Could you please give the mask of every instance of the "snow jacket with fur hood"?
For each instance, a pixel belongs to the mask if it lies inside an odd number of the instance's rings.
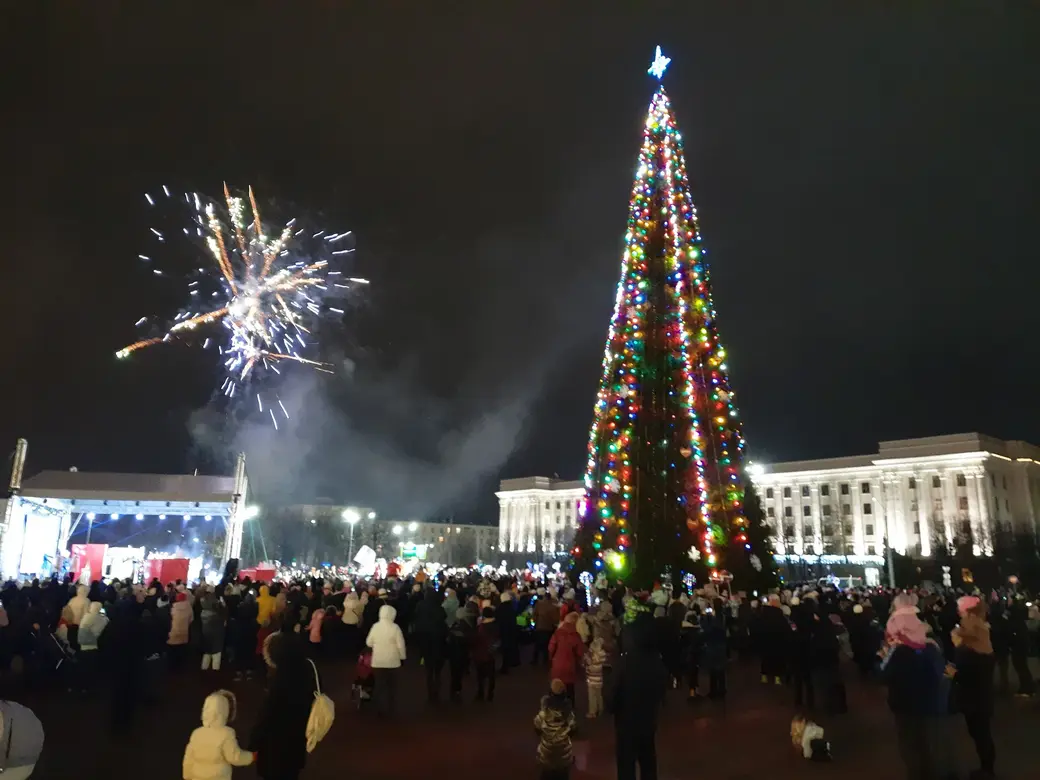
[[[66,608],[67,619],[70,624],[78,626],[86,613],[89,603],[87,586],[79,584],[76,588],[76,595],[67,603]]]
[[[102,606],[100,602],[91,602],[81,621],[78,636],[78,641],[81,651],[93,651],[98,649],[98,640],[109,622],[107,616],[101,612]]]
[[[373,669],[384,668],[399,668],[406,657],[406,648],[403,633],[395,621],[397,611],[391,606],[385,604],[380,607],[378,619],[369,631],[366,642],[367,646],[372,649],[372,660],[371,665]]]
[[[233,766],[245,766],[253,763],[253,754],[240,748],[233,728],[227,725],[230,711],[230,700],[228,694],[216,691],[205,699],[202,711],[202,726],[193,731],[184,754],[182,772],[184,780],[231,780]]]

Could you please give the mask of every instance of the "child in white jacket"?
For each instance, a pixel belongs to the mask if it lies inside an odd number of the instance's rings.
[[[217,691],[206,698],[202,711],[202,726],[194,730],[185,751],[183,762],[183,780],[231,780],[233,766],[245,766],[254,762],[256,754],[243,750],[239,747],[234,729],[226,724],[234,717],[231,711],[235,696],[230,691]]]

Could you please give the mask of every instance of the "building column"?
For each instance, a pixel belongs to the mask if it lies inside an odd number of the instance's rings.
[[[903,517],[898,510],[898,478],[884,474],[878,480],[881,487],[881,503],[883,511],[883,531],[887,538],[887,542],[895,550],[901,554],[906,554],[906,546],[907,535],[903,521]]]
[[[859,491],[859,482],[851,480],[847,483],[851,487],[848,497],[841,497],[839,492],[840,499],[843,504],[847,498],[852,510],[851,518],[853,525],[853,531],[856,555],[865,555],[867,546],[865,535],[865,522],[862,507],[862,497]]]
[[[804,534],[804,518],[801,514],[800,501],[800,485],[793,485],[791,488],[791,498],[786,500],[792,511],[792,523],[795,528],[795,544],[798,556],[807,555],[806,544],[806,540]],[[799,512],[795,513],[795,497],[799,496],[798,511]]]
[[[912,500],[916,502],[917,506],[916,514],[920,529],[920,534],[922,542],[922,552],[926,555],[932,555],[932,525],[930,519],[928,501],[922,498],[927,487],[923,482],[924,478],[916,472],[914,476],[916,488],[911,494]],[[927,549],[928,553],[923,552]]]
[[[979,523],[981,536],[984,540],[983,547],[989,550],[989,554],[992,554],[992,548],[993,514],[990,509],[992,505],[992,494],[990,476],[983,467],[978,474],[976,481],[977,486],[977,497],[980,507]]]
[[[508,531],[508,503],[504,500],[500,499],[500,510],[498,534],[499,542],[499,546],[504,549]]]
[[[920,555],[926,557],[930,555],[930,543],[925,534],[925,526],[919,523],[917,510],[912,509],[914,500],[909,487],[909,474],[902,474],[896,478],[899,482],[898,492],[908,550],[912,549],[915,544],[920,544]],[[915,535],[914,530],[915,521],[917,523],[921,533]]]
[[[819,491],[819,483],[814,483],[810,485],[810,505],[812,514],[814,537],[813,541],[815,554],[820,555],[824,553],[824,547],[822,527],[822,506]]]
[[[956,479],[955,472],[947,470],[941,473],[943,512],[943,520],[949,538],[956,538],[960,535],[959,515],[960,511],[956,487]]]
[[[982,526],[981,519],[982,515],[979,494],[979,480],[985,479],[985,472],[977,469],[965,474],[967,483],[968,511],[968,518],[971,526],[974,543],[973,555],[981,555],[982,543],[986,535]]]

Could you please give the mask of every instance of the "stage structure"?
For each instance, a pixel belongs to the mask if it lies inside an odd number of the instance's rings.
[[[244,453],[238,455],[234,476],[135,474],[46,470],[23,480],[27,451],[27,440],[19,439],[16,446],[0,530],[0,577],[8,579],[26,575],[49,575],[69,553],[69,540],[73,532],[84,523],[90,528],[95,519],[133,516],[137,519],[180,517],[187,519],[196,517],[223,522],[226,533],[220,564],[224,566],[230,558],[239,558],[244,522],[249,515],[245,505],[248,486]]]

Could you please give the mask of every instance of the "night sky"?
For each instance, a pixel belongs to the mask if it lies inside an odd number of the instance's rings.
[[[30,473],[45,468],[142,471],[222,470],[228,451],[247,449],[253,486],[267,501],[330,499],[368,504],[392,514],[493,521],[497,479],[541,473],[580,478],[643,122],[655,83],[645,72],[657,43],[673,61],[665,79],[686,143],[687,164],[713,271],[716,309],[752,457],[763,461],[869,453],[880,439],[975,431],[1040,443],[1036,227],[1040,198],[1040,12],[1024,3],[774,3],[526,2],[522,3],[314,2],[290,3],[32,3],[10,4],[0,24],[5,79],[2,204],[6,230],[0,282],[0,452],[28,437]],[[338,366],[335,377],[290,370],[282,388],[294,421],[276,434],[261,420],[211,403],[221,377],[214,354],[170,345],[117,362],[113,353],[134,338],[134,321],[144,314],[173,317],[169,291],[139,263],[156,216],[142,196],[162,187],[218,195],[223,183],[255,186],[265,211],[355,233],[353,271],[373,282],[338,326],[324,329],[321,356]]]

